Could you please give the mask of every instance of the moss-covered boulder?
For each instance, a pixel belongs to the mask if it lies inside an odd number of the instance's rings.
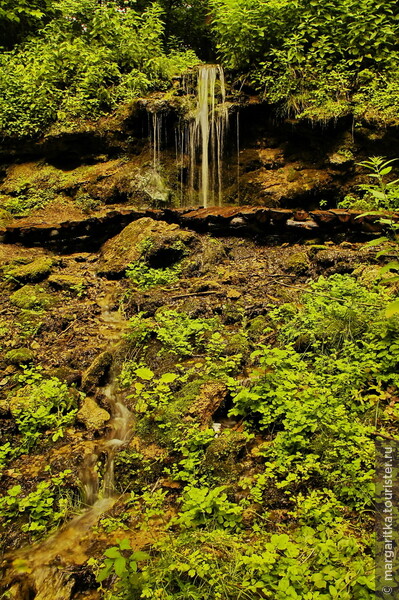
[[[5,354],[5,362],[9,364],[15,365],[26,364],[30,362],[34,359],[34,354],[31,349],[23,347],[17,349],[13,349],[9,351]]]
[[[86,286],[85,280],[80,277],[73,275],[69,275],[56,273],[49,276],[48,282],[54,289],[67,291],[72,293],[78,295],[83,292]]]
[[[26,264],[15,264],[7,266],[4,270],[4,273],[7,279],[21,284],[28,283],[36,283],[44,280],[50,273],[54,263],[53,259],[48,257],[40,257]]]
[[[110,420],[110,413],[104,409],[99,406],[94,399],[90,397],[86,397],[83,401],[82,405],[77,414],[77,421],[81,422],[89,431],[95,431],[103,428],[106,423]]]
[[[129,264],[143,258],[149,266],[155,268],[162,268],[170,266],[182,259],[189,251],[189,247],[196,238],[195,234],[182,230],[178,225],[159,222],[147,217],[138,220],[130,224],[119,234],[105,243],[102,248],[99,270],[99,274],[112,278],[117,278],[123,276]]]
[[[297,275],[303,275],[307,273],[309,268],[309,264],[308,257],[307,253],[300,251],[301,252],[296,252],[289,256],[286,261],[284,265],[284,269],[290,273]]]
[[[88,368],[83,374],[82,379],[82,389],[86,392],[88,392],[99,386],[103,385],[112,363],[113,357],[111,353],[106,351],[97,356]]]
[[[31,285],[27,284],[14,292],[10,296],[10,302],[19,308],[24,309],[29,309],[46,308],[53,304],[54,300],[53,298],[45,289],[38,285]]]

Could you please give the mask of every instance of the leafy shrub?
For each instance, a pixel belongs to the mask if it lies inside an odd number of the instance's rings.
[[[130,280],[136,284],[139,289],[146,290],[161,285],[169,285],[178,281],[181,269],[178,265],[173,267],[161,268],[154,268],[148,267],[144,261],[136,261],[135,263],[131,263],[126,270],[126,275]]]
[[[23,374],[19,376],[20,382],[25,384],[11,400],[11,409],[19,430],[22,435],[22,446],[28,451],[42,435],[43,430],[49,429],[53,430],[52,440],[55,441],[62,436],[64,427],[74,422],[77,411],[77,396],[69,390],[67,385],[54,377],[47,379],[38,370],[26,367]]]
[[[67,496],[63,494],[62,489],[65,485],[65,481],[71,473],[71,470],[66,470],[53,477],[48,481],[41,481],[33,491],[28,494],[23,494],[21,485],[18,484],[7,490],[7,494],[0,499],[0,517],[8,523],[17,519],[21,519],[26,522],[23,523],[21,529],[25,532],[29,532],[35,537],[39,536],[45,532],[57,526],[68,514],[70,507],[70,501]]]
[[[3,53],[0,59],[0,129],[5,135],[22,136],[36,134],[56,120],[67,122],[81,118],[95,118],[116,107],[118,102],[127,101],[149,91],[155,87],[166,88],[173,75],[198,61],[192,52],[175,52],[169,60],[162,47],[163,24],[161,18],[162,11],[156,3],[152,4],[141,14],[129,8],[120,9],[115,1],[100,5],[93,0],[61,0],[57,6],[57,16],[41,30],[40,35],[11,52]]]

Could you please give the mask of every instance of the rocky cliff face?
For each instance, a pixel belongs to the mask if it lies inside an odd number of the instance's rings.
[[[200,205],[198,190],[190,190],[188,154],[176,152],[177,125],[182,113],[182,103],[175,98],[172,102],[156,99],[138,102],[122,113],[82,127],[80,131],[52,131],[40,140],[25,142],[8,141],[0,154],[1,163],[0,206],[8,212],[1,212],[0,218],[3,223],[12,218],[35,214],[45,222],[54,210],[72,218],[80,215],[96,213],[103,205],[125,204],[156,208]],[[248,102],[242,106],[230,104],[229,130],[226,137],[222,170],[223,203],[230,205],[253,205],[271,207],[316,209],[321,205],[331,209],[347,194],[353,192],[364,177],[356,162],[372,155],[394,157],[398,143],[397,130],[379,130],[356,127],[344,120],[324,127],[287,120],[277,122],[266,105]],[[154,149],[151,143],[152,114],[157,114],[162,120],[157,162],[154,167]],[[211,197],[208,206],[213,204]]]

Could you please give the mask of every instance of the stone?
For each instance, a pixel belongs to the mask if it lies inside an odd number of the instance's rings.
[[[82,376],[82,389],[86,392],[92,391],[95,387],[99,387],[103,384],[111,366],[113,359],[111,352],[105,351],[97,356]]]
[[[5,362],[9,364],[14,365],[26,364],[30,362],[34,359],[34,354],[30,348],[22,348],[14,349],[7,352],[4,358]]]
[[[10,303],[22,309],[28,309],[45,308],[49,306],[53,301],[52,297],[42,288],[38,285],[31,285],[27,284],[11,294],[10,299]]]
[[[237,299],[241,297],[242,295],[242,294],[239,290],[232,288],[227,291],[227,298],[232,299]]]
[[[8,278],[21,283],[36,283],[44,280],[50,273],[54,263],[53,259],[46,257],[40,257],[27,264],[13,265],[8,266],[5,270],[5,274]]]
[[[85,285],[85,281],[80,277],[71,275],[57,274],[53,274],[49,277],[48,282],[51,286],[58,290],[75,291],[79,289]]]
[[[285,270],[296,275],[302,275],[307,273],[309,268],[308,256],[306,252],[296,252],[288,257],[284,265]]]
[[[177,262],[188,252],[188,247],[195,238],[192,232],[184,231],[176,224],[169,224],[146,217],[135,221],[123,229],[121,233],[109,240],[103,245],[98,273],[111,278],[117,278],[123,276],[129,264],[143,258],[149,266],[154,268],[171,266]]]
[[[205,424],[210,422],[214,413],[219,409],[225,400],[227,395],[227,389],[224,383],[217,381],[211,381],[202,385],[198,396],[192,405],[190,410],[190,414],[199,417],[201,423]]]
[[[109,412],[98,405],[94,399],[90,397],[86,397],[83,401],[82,405],[78,412],[76,417],[79,422],[83,423],[86,428],[90,431],[95,431],[103,428],[105,424],[109,421],[111,417]]]

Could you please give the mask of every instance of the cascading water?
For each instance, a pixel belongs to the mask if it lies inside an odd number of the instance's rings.
[[[197,183],[199,191],[200,202],[204,207],[208,206],[210,200],[214,203],[222,204],[222,160],[224,144],[224,138],[228,125],[228,111],[225,101],[226,96],[224,75],[222,67],[218,65],[205,65],[198,68],[197,85],[197,104],[195,117],[185,129],[188,139],[186,144],[182,144],[181,152],[185,152],[185,145],[189,152],[190,185],[192,191],[195,186],[197,157],[200,157],[201,166]]]
[[[186,96],[195,96],[195,108],[187,115],[181,119],[175,131],[176,165],[180,172],[180,204],[204,205],[222,204],[222,167],[225,136],[228,126],[229,116],[226,101],[226,92],[223,68],[218,65],[202,65],[195,72],[183,77],[181,85],[182,90]],[[167,131],[162,122],[162,115],[155,112],[149,117],[150,129],[150,140],[152,148],[152,159],[154,175],[159,177],[162,168],[160,148],[162,139],[167,146],[166,135]],[[187,185],[187,198],[188,202],[184,200],[184,180]]]
[[[33,597],[37,600],[69,600],[74,582],[67,567],[61,564],[64,556],[68,564],[81,564],[87,560],[84,547],[80,543],[85,532],[94,526],[103,513],[111,508],[115,501],[114,459],[117,451],[129,441],[131,434],[131,414],[127,407],[116,398],[113,381],[101,390],[104,396],[108,399],[110,411],[112,415],[107,433],[95,446],[83,462],[79,474],[82,491],[82,499],[85,510],[44,541],[19,551],[8,557],[9,571],[7,576],[13,583],[8,590],[10,600],[22,600]],[[105,322],[114,325],[119,332],[121,328],[121,319],[119,313],[109,311],[104,304],[102,314]],[[103,478],[101,483],[98,473],[98,466],[102,457],[105,457]],[[14,565],[18,563],[20,571],[14,571]],[[21,577],[21,573],[25,573],[26,578]]]

